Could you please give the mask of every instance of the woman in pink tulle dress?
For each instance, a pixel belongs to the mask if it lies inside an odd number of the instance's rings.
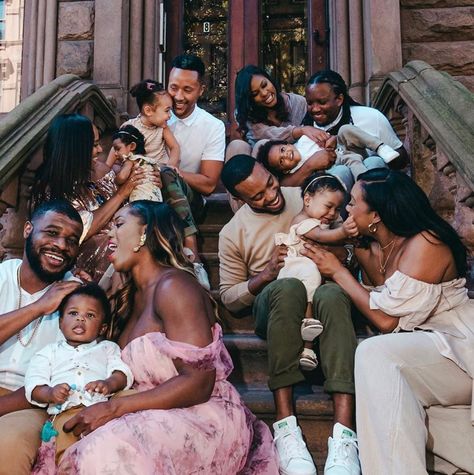
[[[65,430],[71,430],[82,439],[68,449],[61,460],[58,471],[63,474],[135,474],[139,475],[200,473],[205,474],[278,474],[270,430],[244,406],[236,390],[226,379],[233,367],[231,359],[223,344],[221,328],[216,321],[213,304],[192,273],[192,267],[182,253],[182,228],[178,217],[168,205],[137,200],[116,213],[110,237],[111,259],[116,270],[130,272],[131,280],[120,299],[112,336],[119,336],[123,359],[134,372],[136,393],[88,407],[65,424]]]

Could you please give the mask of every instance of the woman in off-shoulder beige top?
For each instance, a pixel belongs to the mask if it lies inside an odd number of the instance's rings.
[[[416,475],[426,473],[428,469],[443,473],[453,473],[458,469],[474,474],[474,414],[471,410],[473,398],[474,356],[474,301],[468,298],[465,286],[466,250],[455,231],[435,213],[423,191],[405,174],[385,169],[375,169],[362,174],[353,189],[348,207],[349,219],[354,221],[362,237],[371,238],[368,246],[357,248],[356,253],[362,272],[362,284],[330,253],[313,245],[306,245],[306,255],[314,260],[322,275],[335,281],[348,293],[356,306],[369,321],[385,335],[368,338],[358,347],[355,364],[357,429],[362,470],[363,474],[391,474]]]

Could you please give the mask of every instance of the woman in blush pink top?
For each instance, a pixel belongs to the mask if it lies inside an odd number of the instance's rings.
[[[183,227],[177,214],[166,204],[140,200],[129,204],[115,214],[110,235],[111,259],[116,271],[129,272],[131,279],[119,300],[112,333],[123,349],[122,358],[133,371],[136,393],[87,408],[64,425],[65,430],[83,438],[66,451],[59,465],[59,473],[84,475],[102,473],[151,475],[200,473],[211,474],[279,474],[269,429],[246,408],[236,389],[226,380],[233,368],[231,359],[223,343],[221,326],[216,322],[215,308],[208,294],[195,279],[192,265],[184,255],[182,245]]]

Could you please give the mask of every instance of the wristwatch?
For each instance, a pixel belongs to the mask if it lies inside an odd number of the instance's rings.
[[[344,247],[347,253],[347,255],[345,259],[344,265],[349,268],[352,265],[354,256],[354,245],[352,244],[345,244]]]

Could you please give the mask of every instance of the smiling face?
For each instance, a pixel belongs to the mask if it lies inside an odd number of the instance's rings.
[[[168,92],[171,96],[173,101],[173,112],[178,118],[183,119],[187,117],[193,112],[198,100],[204,92],[204,86],[201,82],[197,71],[182,69],[174,67],[171,71],[169,77]]]
[[[267,170],[261,164],[256,163],[250,176],[234,187],[239,197],[255,211],[273,214],[279,214],[283,209],[285,205],[285,201],[280,188],[278,180]]]
[[[378,214],[370,209],[365,199],[361,182],[357,180],[351,191],[351,199],[346,208],[348,215],[352,217],[357,226],[358,230],[361,235],[371,235],[368,229],[369,224],[376,222],[378,218]]]
[[[166,122],[170,119],[173,101],[170,95],[166,93],[155,93],[155,100],[153,104],[146,104],[143,108],[142,115],[145,119],[145,125],[159,127],[166,127]]]
[[[271,168],[278,170],[284,173],[287,173],[297,166],[301,159],[301,155],[294,145],[290,144],[279,144],[271,147],[268,156],[268,163]]]
[[[59,324],[61,330],[68,343],[74,347],[85,343],[89,343],[95,340],[104,333],[107,327],[104,323],[104,311],[100,302],[92,296],[79,294],[71,296],[67,302],[60,317]]]
[[[320,126],[325,126],[336,120],[344,100],[343,94],[336,95],[333,90],[332,86],[328,83],[320,83],[318,84],[311,84],[306,87],[305,97],[306,97],[308,113],[310,114],[316,124]]]
[[[275,86],[263,75],[253,75],[250,84],[250,96],[255,104],[262,107],[269,108],[275,107],[277,103],[277,94]]]
[[[146,227],[141,221],[139,217],[136,216],[131,212],[129,207],[125,206],[116,213],[113,219],[113,225],[109,233],[109,249],[112,253],[108,256],[116,271],[122,272],[131,270],[138,261],[138,252],[134,251],[140,241],[141,237],[145,231]]]
[[[336,190],[336,191],[325,189],[317,191],[312,195],[308,193],[305,194],[304,199],[305,213],[312,218],[319,219],[324,224],[330,224],[336,220],[339,216],[344,199],[344,194],[340,191]]]
[[[82,232],[82,224],[69,218],[65,215],[54,211],[50,211],[34,219],[33,223],[27,222],[24,229],[25,245],[25,255],[34,273],[45,283],[50,283],[61,279],[67,271],[71,269],[78,254],[80,237]]]

